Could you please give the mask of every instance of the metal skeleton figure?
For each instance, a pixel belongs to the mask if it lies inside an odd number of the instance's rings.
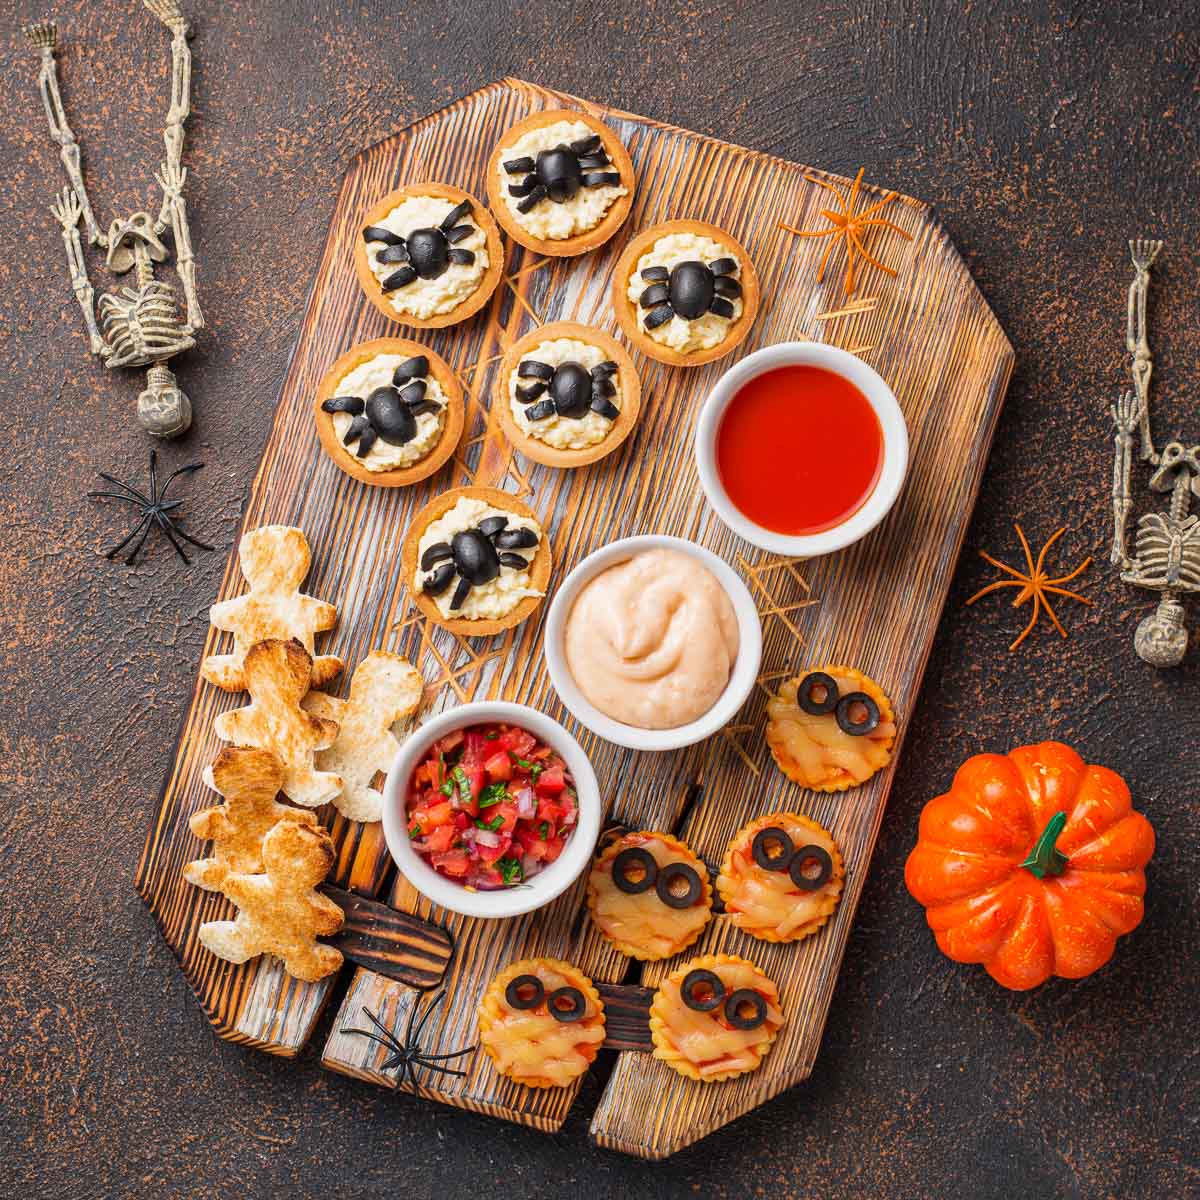
[[[1111,560],[1121,568],[1122,581],[1162,594],[1156,611],[1141,621],[1135,635],[1135,650],[1142,659],[1158,668],[1179,665],[1187,650],[1188,640],[1182,596],[1200,593],[1200,515],[1190,512],[1192,497],[1200,497],[1200,444],[1187,447],[1180,441],[1169,442],[1160,453],[1155,450],[1150,429],[1148,394],[1152,363],[1147,337],[1146,305],[1151,267],[1162,246],[1162,242],[1139,239],[1129,242],[1136,275],[1129,289],[1127,347],[1132,356],[1133,392],[1126,391],[1111,410],[1116,430],[1113,490],[1114,532]],[[1168,512],[1144,514],[1138,521],[1132,558],[1127,545],[1127,523],[1133,506],[1130,478],[1135,433],[1140,437],[1140,457],[1154,468],[1148,484],[1154,492],[1172,494]]]
[[[166,362],[194,345],[194,333],[205,325],[196,294],[195,269],[183,191],[187,173],[182,164],[184,125],[190,110],[191,55],[187,43],[190,29],[175,0],[144,0],[146,8],[171,31],[172,80],[171,99],[164,131],[166,158],[155,177],[164,196],[156,219],[144,210],[112,222],[106,234],[97,223],[82,176],[79,146],[68,123],[60,96],[55,55],[57,28],[51,21],[25,27],[25,36],[41,55],[39,85],[52,139],[57,143],[69,183],[50,208],[61,228],[73,290],[82,312],[91,350],[109,368],[148,367],[146,388],[138,397],[138,418],[144,429],[166,438],[183,433],[191,424],[191,405]],[[85,266],[79,228],[82,222],[89,243],[106,251],[106,265],[117,276],[133,271],[133,286],[101,295],[93,313],[94,292]],[[154,264],[166,261],[169,252],[160,237],[169,227],[173,238],[177,270],[186,302],[186,321],[180,321],[174,287],[154,277]]]

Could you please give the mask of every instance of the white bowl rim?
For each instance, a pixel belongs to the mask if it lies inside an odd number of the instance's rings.
[[[503,918],[521,915],[548,904],[569,888],[589,863],[600,831],[603,803],[593,768],[579,743],[559,722],[529,706],[505,701],[476,701],[447,709],[413,729],[398,750],[387,776],[383,794],[383,831],[388,850],[398,870],[426,898],[445,909],[470,917]],[[574,779],[579,806],[578,821],[559,858],[521,887],[492,891],[471,891],[439,874],[411,848],[406,819],[402,819],[409,779],[419,760],[433,741],[456,729],[497,720],[521,726],[553,747],[563,758]]]
[[[907,471],[909,446],[907,426],[900,406],[890,387],[872,367],[844,349],[813,341],[791,341],[764,347],[744,357],[719,378],[701,407],[694,442],[694,456],[701,484],[711,507],[730,530],[759,548],[790,557],[814,557],[845,548],[864,537],[888,515],[901,491]],[[884,440],[884,461],[879,478],[864,504],[847,520],[830,529],[807,535],[786,535],[766,529],[739,512],[725,492],[716,465],[715,447],[717,431],[728,403],[744,384],[763,372],[787,365],[810,365],[822,367],[848,379],[866,396],[879,418]]]
[[[558,586],[547,613],[544,636],[544,656],[551,680],[563,704],[582,725],[610,742],[633,750],[664,751],[686,747],[713,735],[732,720],[754,688],[761,662],[762,640],[760,615],[747,586],[731,567],[711,551],[695,542],[669,535],[651,534],[628,537],[606,544],[585,557]],[[577,686],[567,665],[563,645],[567,617],[581,588],[604,569],[633,557],[636,553],[656,548],[676,550],[696,558],[716,576],[732,602],[739,627],[738,655],[726,689],[710,710],[692,722],[671,729],[645,730],[612,719],[589,702]]]

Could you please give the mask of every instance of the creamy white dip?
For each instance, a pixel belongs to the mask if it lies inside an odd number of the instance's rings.
[[[731,258],[740,264],[732,277],[741,280],[740,258],[732,249],[705,236],[684,232],[669,234],[657,240],[638,261],[628,283],[627,295],[637,312],[638,327],[647,337],[681,354],[686,354],[713,348],[722,342],[728,334],[730,326],[740,318],[743,308],[741,297],[732,299],[733,316],[728,318],[709,312],[691,321],[676,315],[669,321],[648,331],[644,326],[645,316],[651,310],[641,308],[637,302],[650,283],[642,280],[640,272],[649,267],[660,266],[670,269],[685,261],[694,260],[707,264],[719,258]]]
[[[524,598],[545,594],[533,587],[529,572],[502,565],[498,576],[485,585],[472,587],[460,608],[452,610],[450,606],[458,581],[457,574],[443,593],[433,599],[443,617],[488,620],[499,619],[509,614]],[[438,543],[449,543],[455,533],[475,528],[486,517],[500,515],[508,518],[507,529],[526,528],[536,532],[540,543],[543,533],[537,522],[507,510],[493,507],[483,501],[469,497],[461,497],[454,506],[427,527],[419,540],[417,554],[418,565],[427,548]],[[518,553],[529,562],[536,555],[537,547],[504,553]],[[413,586],[419,589],[425,578],[433,572],[420,571],[419,564]]]
[[[521,380],[515,368],[509,378],[509,402],[514,421],[522,432],[558,449],[584,449],[602,441],[614,423],[608,418],[589,410],[581,417],[564,417],[557,414],[535,422],[528,419],[524,411],[532,402],[518,400],[517,387],[528,385],[532,380]],[[554,368],[566,362],[575,362],[589,371],[609,358],[599,347],[571,338],[561,338],[542,343],[524,354],[521,359],[534,359]],[[620,370],[612,378],[617,391],[610,401],[620,410],[621,406]]]
[[[473,226],[472,234],[456,244],[456,248],[473,251],[475,258],[469,265],[451,263],[441,275],[433,279],[418,278],[384,296],[396,313],[424,319],[450,312],[476,291],[489,265],[485,233],[470,215],[459,223]],[[406,238],[417,228],[436,228],[449,212],[457,206],[457,202],[437,196],[411,195],[374,224]],[[368,265],[380,284],[403,264],[377,262],[377,254],[386,248],[382,242],[368,242],[366,246]]]
[[[416,418],[417,433],[413,439],[401,445],[394,445],[379,437],[365,456],[356,454],[357,442],[344,447],[366,470],[383,471],[411,466],[429,453],[439,441],[446,421],[446,394],[436,379],[431,375],[426,378],[426,398],[440,405],[438,412],[422,412]],[[391,385],[394,371],[409,356],[385,353],[374,356],[342,377],[332,394],[338,397],[357,396],[364,400],[377,388]],[[331,420],[340,443],[354,418],[348,413],[333,413]]]
[[[503,162],[524,157],[537,158],[537,153],[593,136],[596,131],[582,121],[562,121],[530,131],[500,151],[498,169],[501,193],[514,221],[534,237],[550,240],[563,240],[589,231],[598,225],[616,200],[629,190],[622,185],[606,185],[591,188],[582,186],[570,200],[560,203],[545,198],[528,213],[519,212],[518,206],[523,198],[511,196],[508,185],[523,179],[524,175],[509,175],[503,168]],[[617,172],[616,164],[596,169],[605,172]]]

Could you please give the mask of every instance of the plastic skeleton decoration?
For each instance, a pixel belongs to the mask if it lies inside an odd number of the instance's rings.
[[[25,27],[26,38],[41,54],[39,85],[52,139],[57,143],[69,183],[50,208],[61,227],[73,292],[81,308],[91,350],[109,368],[148,367],[147,386],[138,399],[138,418],[145,430],[168,438],[183,433],[191,423],[191,406],[165,362],[195,344],[193,335],[205,322],[196,296],[195,267],[183,193],[187,171],[182,165],[184,123],[189,115],[191,58],[187,42],[189,28],[175,0],[144,0],[146,8],[171,31],[172,78],[171,99],[164,130],[166,158],[155,177],[164,194],[157,218],[144,210],[112,222],[106,234],[97,223],[81,173],[79,146],[68,123],[59,91],[56,60],[57,28],[51,21]],[[133,271],[133,285],[101,295],[93,313],[94,293],[84,261],[79,228],[81,220],[89,243],[106,251],[106,265],[117,276]],[[169,252],[160,237],[169,228],[172,232],[178,273],[186,301],[186,321],[180,321],[173,286],[154,277],[154,264],[166,261]]]
[[[1158,668],[1178,665],[1186,653],[1188,638],[1181,597],[1200,592],[1200,516],[1190,511],[1192,497],[1200,497],[1200,444],[1187,447],[1180,441],[1169,442],[1159,454],[1154,448],[1149,420],[1148,395],[1152,363],[1147,337],[1146,305],[1151,267],[1163,243],[1138,239],[1129,243],[1136,274],[1129,290],[1127,348],[1131,355],[1135,392],[1125,392],[1111,410],[1116,429],[1113,493],[1114,535],[1111,560],[1121,568],[1122,581],[1162,594],[1156,611],[1142,620],[1135,634],[1135,650],[1142,659]],[[1144,514],[1138,521],[1132,557],[1127,542],[1127,525],[1132,506],[1130,474],[1135,433],[1140,436],[1140,457],[1154,468],[1148,484],[1153,491],[1172,494],[1168,512]]]

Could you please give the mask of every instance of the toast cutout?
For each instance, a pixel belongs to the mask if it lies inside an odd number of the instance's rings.
[[[342,777],[342,793],[332,802],[348,820],[371,822],[381,820],[383,794],[372,786],[377,773],[388,773],[401,742],[391,731],[392,724],[415,713],[423,693],[423,677],[401,656],[385,651],[374,651],[355,668],[348,699],[340,699],[321,692],[309,692],[301,706],[310,713],[338,722],[340,728],[333,746],[316,754],[316,767]]]
[[[300,642],[269,639],[249,648],[244,659],[245,685],[251,696],[251,704],[216,716],[214,730],[219,738],[235,745],[273,751],[283,765],[282,791],[295,803],[312,808],[331,802],[343,788],[339,775],[318,771],[314,765],[314,752],[331,747],[338,734],[337,722],[301,710],[300,702],[308,690],[312,666],[311,658]]]
[[[284,766],[275,754],[266,750],[243,747],[225,747],[204,771],[204,781],[224,798],[225,803],[191,814],[188,825],[198,838],[212,841],[211,856],[184,864],[183,874],[187,882],[214,892],[228,872],[257,873],[263,870],[262,845],[266,834],[281,820],[292,820],[307,826],[316,826],[317,820],[313,812],[278,803],[276,799],[284,778]]]
[[[266,835],[262,849],[265,874],[226,872],[218,889],[240,909],[235,920],[202,923],[198,932],[201,943],[219,958],[236,964],[265,953],[280,957],[288,974],[299,980],[314,981],[333,973],[342,965],[343,956],[336,948],[318,943],[315,938],[337,932],[343,924],[344,912],[331,900],[314,889],[326,877],[336,858],[331,838],[322,828],[311,828],[287,819],[278,822]]]
[[[312,555],[302,530],[293,527],[273,525],[254,529],[243,536],[239,545],[240,570],[250,586],[247,594],[216,603],[210,608],[210,621],[214,628],[234,634],[234,648],[231,654],[207,656],[201,663],[201,677],[224,690],[245,691],[244,658],[250,647],[267,639],[298,640],[311,657],[314,653],[314,633],[330,630],[338,618],[335,606],[300,593],[299,588],[309,570]],[[311,686],[319,686],[337,675],[343,664],[337,656],[323,655],[313,659]]]

